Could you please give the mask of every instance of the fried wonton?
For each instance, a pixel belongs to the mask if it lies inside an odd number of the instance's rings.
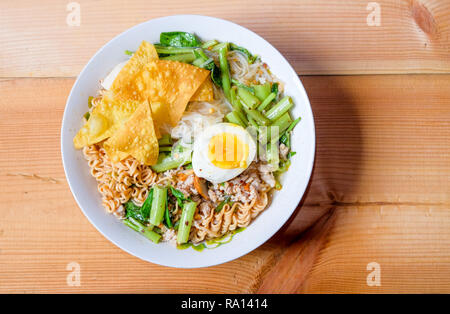
[[[104,93],[100,102],[93,110],[88,120],[73,139],[75,148],[79,149],[85,146],[97,143],[109,137],[133,114],[141,102],[128,99],[122,99],[112,94],[112,92],[108,91]]]
[[[164,60],[154,60],[145,65],[142,71],[136,79],[136,94],[142,93],[146,95],[151,104],[162,104],[158,108],[151,106],[155,116],[168,115],[168,121],[173,127],[177,124],[181,117],[190,99],[206,79],[210,72],[207,70],[184,63],[176,61]],[[157,112],[160,110],[164,112]]]
[[[191,97],[190,101],[213,101],[214,97],[213,90],[213,85],[212,81],[209,76],[198,89],[192,97]]]
[[[155,132],[151,110],[149,103],[145,99],[139,106],[132,116],[106,141],[104,143],[104,148],[113,162],[116,162],[130,155],[146,165],[152,165],[157,162],[159,151],[159,147],[157,138]]]

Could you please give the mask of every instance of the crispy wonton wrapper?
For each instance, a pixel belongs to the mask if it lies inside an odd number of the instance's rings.
[[[126,99],[121,99],[113,95],[114,94],[108,91],[104,93],[101,101],[93,110],[88,120],[73,139],[74,145],[77,150],[85,146],[97,143],[111,136],[136,110],[140,103],[138,101]]]
[[[104,147],[108,155],[114,163],[130,155],[147,165],[152,165],[157,162],[159,151],[159,147],[157,138],[155,132],[150,105],[147,101],[143,101],[139,106],[130,119],[123,124],[108,140],[104,142]]]
[[[168,115],[164,122],[169,122],[172,126],[176,126],[186,108],[189,101],[194,94],[206,79],[210,72],[206,70],[182,62],[166,60],[154,60],[145,65],[141,73],[136,79],[136,94],[142,93],[146,95],[152,106],[152,111],[155,117],[160,117],[164,115]],[[156,103],[164,105],[153,106]],[[161,122],[157,120],[158,125]]]

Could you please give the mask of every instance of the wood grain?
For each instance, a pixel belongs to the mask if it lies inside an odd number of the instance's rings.
[[[450,179],[450,75],[401,76],[379,75],[375,76],[314,76],[302,78],[311,100],[317,128],[317,157],[311,184],[298,212],[280,232],[258,249],[235,261],[207,269],[185,270],[166,268],[141,261],[120,250],[101,236],[89,223],[77,207],[66,184],[60,159],[59,139],[61,119],[68,93],[74,81],[70,78],[24,79],[0,79],[0,214],[0,292],[195,292],[199,293],[236,292],[450,292],[449,197]],[[381,265],[381,287],[366,286],[367,263],[374,261]],[[81,287],[71,287],[66,284],[67,266],[72,261],[81,265]],[[321,223],[305,232],[321,216]]]
[[[168,0],[163,2],[140,0],[135,1],[105,0],[95,1],[79,0],[81,7],[81,23],[79,27],[69,27],[66,22],[68,1],[43,0],[38,3],[31,0],[1,1],[0,9],[0,77],[57,77],[76,76],[94,53],[114,36],[135,25],[153,18],[176,14],[196,14],[209,15],[230,20],[251,29],[271,42],[292,64],[299,74],[355,74],[396,73],[450,73],[450,2],[446,0],[378,0],[381,11],[381,26],[368,26],[367,19],[372,11],[367,9],[369,1],[365,0],[352,1],[332,0],[263,0],[193,1]]]

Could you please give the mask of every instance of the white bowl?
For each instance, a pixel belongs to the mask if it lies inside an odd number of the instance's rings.
[[[274,47],[261,37],[246,28],[225,20],[200,15],[178,15],[154,19],[138,25],[115,37],[104,46],[91,58],[78,77],[68,98],[63,118],[61,133],[61,146],[64,169],[71,190],[80,208],[91,223],[109,240],[125,251],[146,261],[167,266],[185,268],[206,267],[230,261],[250,252],[265,242],[279,230],[295,210],[308,184],[313,166],[315,149],[315,136],[313,116],[307,95],[296,73],[286,60]],[[125,50],[135,51],[143,40],[153,43],[158,42],[160,33],[168,31],[185,31],[194,33],[204,40],[216,39],[220,41],[228,41],[245,47],[254,54],[260,55],[263,61],[267,63],[271,70],[285,85],[285,94],[291,96],[295,104],[292,113],[294,117],[302,117],[301,121],[294,130],[292,138],[292,149],[298,153],[292,159],[292,164],[289,170],[282,178],[283,189],[275,192],[270,206],[255,219],[243,232],[236,234],[231,242],[214,249],[208,249],[198,252],[192,249],[179,250],[167,243],[155,244],[126,226],[103,209],[95,180],[90,174],[88,165],[80,150],[74,149],[73,138],[82,125],[82,116],[87,110],[87,100],[89,95],[95,95],[99,87],[99,80],[105,77],[115,65],[126,59]]]

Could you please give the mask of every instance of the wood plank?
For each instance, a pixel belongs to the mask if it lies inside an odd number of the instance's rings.
[[[317,157],[312,181],[300,211],[283,230],[263,246],[238,260],[215,267],[196,270],[169,269],[141,261],[121,251],[101,236],[88,222],[77,207],[66,184],[60,160],[59,144],[60,124],[66,98],[74,80],[58,78],[48,79],[0,79],[0,198],[0,265],[0,292],[252,292],[265,285],[263,279],[277,262],[290,266],[289,254],[299,251],[308,253],[305,259],[313,262],[300,269],[311,269],[300,285],[290,283],[289,291],[365,291],[362,286],[367,272],[361,263],[373,255],[382,266],[383,284],[379,291],[407,290],[414,291],[443,289],[447,283],[436,274],[448,278],[448,254],[447,231],[450,182],[450,126],[449,121],[450,75],[415,76],[305,77],[303,81],[311,99],[317,127]],[[332,208],[337,215],[331,229],[323,228],[324,249],[302,248],[311,241],[299,241],[304,230]],[[82,267],[82,287],[66,286],[66,264],[75,261]],[[410,269],[417,278],[432,277],[430,284],[405,278]],[[343,246],[348,254],[354,252],[355,259],[353,264],[338,252]],[[403,247],[390,246],[392,240],[414,239]],[[352,240],[357,238],[369,248],[352,247]],[[403,270],[392,264],[394,258],[402,261]],[[274,281],[273,291],[281,291]]]
[[[203,0],[192,2],[169,0],[160,3],[141,0],[123,2],[119,0],[107,1],[95,1],[80,0],[81,10],[81,23],[79,27],[69,27],[66,23],[68,2],[49,0],[35,1],[29,0],[1,1],[0,9],[0,77],[54,77],[77,76],[84,65],[97,50],[116,35],[137,24],[156,17],[177,14],[196,14],[209,15],[230,20],[249,28],[264,37],[283,53],[299,74],[438,73],[450,73],[450,3],[446,0],[378,0],[381,11],[381,26],[368,26],[367,18],[372,11],[367,9],[369,1],[313,0],[291,0],[209,1]]]
[[[339,206],[299,240],[288,246],[270,272],[266,276],[258,289],[258,293],[450,293],[450,205],[441,206],[400,205],[344,206]],[[369,286],[367,282],[369,274],[373,272],[373,268],[367,266],[371,263],[377,263],[380,268],[380,285]]]

